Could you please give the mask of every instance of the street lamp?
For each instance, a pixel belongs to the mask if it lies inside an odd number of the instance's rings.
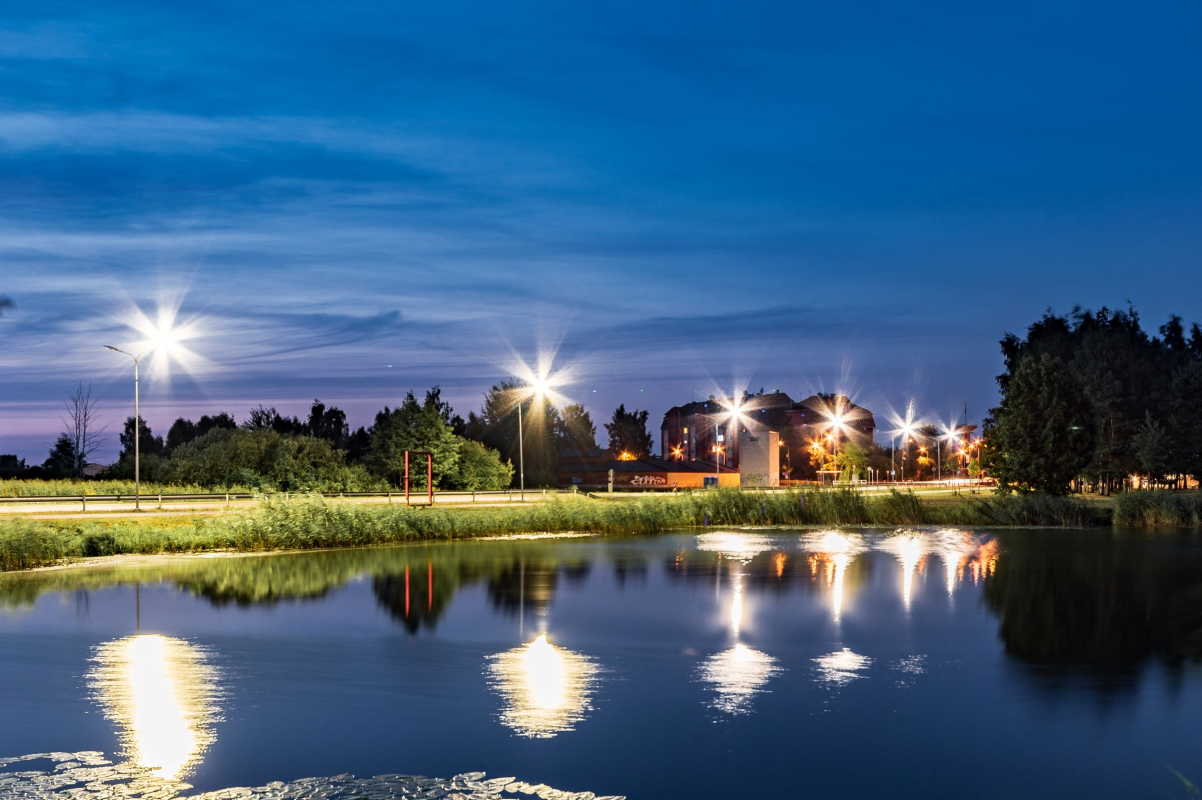
[[[139,394],[139,363],[142,356],[146,355],[146,352],[136,355],[112,346],[105,345],[106,348],[114,352],[130,356],[134,363],[135,373],[135,420],[134,433],[135,455],[135,511],[140,510],[140,417]]]
[[[724,406],[724,411],[714,414],[714,441],[716,486],[720,487],[720,457],[725,448],[719,445],[719,437],[720,423],[724,418],[735,423],[737,440],[737,422],[743,411],[743,406],[732,398],[730,406]]]
[[[523,402],[528,398],[541,399],[547,391],[548,387],[546,380],[539,378],[526,386],[519,397],[517,405],[519,429],[519,465],[520,487],[520,498],[524,503],[524,451],[522,409]]]

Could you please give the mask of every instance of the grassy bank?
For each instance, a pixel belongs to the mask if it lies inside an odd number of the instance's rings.
[[[648,534],[707,525],[906,525],[1025,526],[1038,525],[1083,526],[1108,524],[1110,512],[1073,499],[1032,496],[988,496],[961,498],[957,503],[925,503],[909,492],[868,497],[852,491],[799,491],[777,494],[725,491],[624,500],[561,499],[538,505],[513,508],[433,509],[342,503],[313,496],[266,499],[253,511],[218,517],[186,520],[157,518],[130,522],[17,520],[0,523],[0,570],[24,569],[88,557],[122,554],[180,553],[225,550],[250,552],[359,546],[439,539],[461,539],[498,534],[571,531],[626,535]]]

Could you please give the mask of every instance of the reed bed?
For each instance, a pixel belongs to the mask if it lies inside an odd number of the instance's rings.
[[[89,557],[122,554],[182,553],[221,550],[249,552],[364,546],[426,540],[447,540],[520,533],[584,532],[611,535],[645,535],[705,526],[946,525],[1003,526],[1082,526],[1107,524],[1107,512],[1076,500],[1029,495],[972,499],[947,507],[924,503],[910,491],[871,497],[849,490],[800,490],[776,494],[722,490],[693,494],[627,499],[559,498],[540,505],[504,508],[430,508],[357,504],[323,499],[319,496],[267,497],[254,510],[223,516],[185,520],[157,518],[132,521],[0,521],[0,571],[25,569]]]
[[[1192,526],[1202,526],[1202,491],[1132,491],[1116,495],[1114,507],[1114,525],[1148,528]]]

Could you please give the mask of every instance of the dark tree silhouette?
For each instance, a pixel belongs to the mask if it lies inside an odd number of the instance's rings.
[[[623,403],[614,412],[610,423],[605,424],[605,428],[609,436],[609,451],[616,457],[625,453],[637,458],[650,457],[654,439],[647,429],[648,411],[637,409],[627,412]]]

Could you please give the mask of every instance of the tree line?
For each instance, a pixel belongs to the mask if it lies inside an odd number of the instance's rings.
[[[1111,493],[1128,485],[1131,475],[1150,486],[1182,486],[1187,476],[1202,476],[1202,330],[1195,322],[1187,334],[1182,319],[1173,314],[1154,336],[1143,330],[1136,310],[1077,309],[1066,315],[1048,313],[1029,327],[1024,338],[1010,333],[1000,343],[1006,369],[997,379],[1002,397],[985,422],[984,465],[1002,490],[1039,491],[1055,494],[1087,490]]]
[[[175,420],[164,437],[155,433],[145,419],[127,418],[118,436],[121,449],[117,461],[102,472],[103,478],[133,478],[136,439],[142,480],[210,486],[239,486],[278,491],[367,491],[402,485],[405,451],[430,451],[434,488],[445,490],[499,490],[513,485],[519,460],[518,423],[519,383],[509,380],[490,387],[479,412],[470,412],[466,420],[456,413],[436,385],[420,399],[410,391],[396,407],[383,407],[370,425],[351,430],[344,410],[315,399],[306,417],[287,416],[273,407],[257,406],[240,422],[227,412]],[[561,410],[542,399],[528,397],[521,401],[527,486],[556,485],[555,468],[564,451],[595,452],[597,429],[583,404],[569,404]],[[28,477],[82,477],[91,455],[104,444],[104,427],[98,424],[96,402],[91,386],[81,383],[65,402],[64,428],[42,466],[23,471]],[[647,429],[649,412],[620,405],[606,425],[611,452],[651,457],[654,438]],[[424,457],[412,466],[411,487],[425,489]]]

